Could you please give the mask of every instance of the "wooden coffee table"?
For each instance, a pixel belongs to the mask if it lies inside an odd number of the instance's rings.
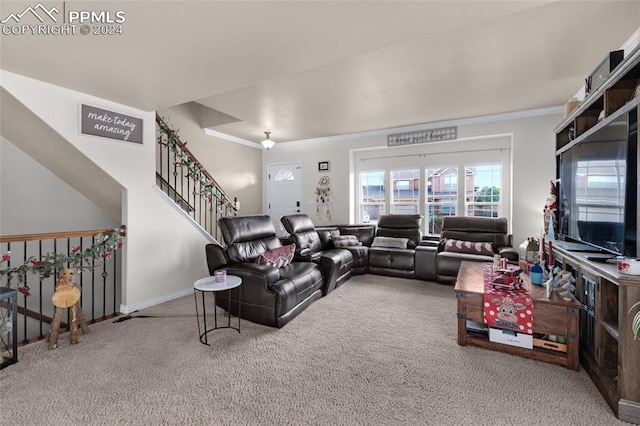
[[[544,286],[531,286],[528,275],[523,274],[524,286],[528,289],[533,300],[533,328],[534,338],[537,334],[562,336],[567,338],[566,352],[537,346],[532,349],[528,349],[490,341],[487,333],[467,329],[467,320],[480,324],[484,324],[483,312],[484,292],[483,263],[479,262],[462,261],[455,286],[457,301],[458,333],[458,345],[472,345],[488,349],[496,350],[538,360],[562,365],[577,371],[579,367],[579,312],[581,305],[576,301],[566,301],[554,293],[547,299]]]

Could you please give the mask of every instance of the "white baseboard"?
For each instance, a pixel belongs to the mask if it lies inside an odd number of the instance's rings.
[[[126,305],[122,304],[120,306],[119,312],[123,314],[129,314],[136,311],[147,308],[166,302],[188,295],[193,293],[193,287],[179,291],[175,293],[165,295],[134,304],[130,305]]]

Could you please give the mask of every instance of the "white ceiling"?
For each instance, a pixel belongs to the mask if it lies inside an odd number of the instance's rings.
[[[0,35],[0,68],[9,71],[149,111],[194,101],[218,111],[203,127],[257,143],[268,129],[277,143],[461,118],[561,105],[578,90],[584,79],[609,52],[620,47],[640,25],[640,1],[184,1],[44,1],[45,6],[57,5],[62,10],[124,11],[123,35],[24,36]],[[38,3],[1,0],[0,19]]]

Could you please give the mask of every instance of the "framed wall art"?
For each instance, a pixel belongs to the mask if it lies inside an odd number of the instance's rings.
[[[318,162],[318,171],[328,171],[329,169],[329,163],[328,161]]]

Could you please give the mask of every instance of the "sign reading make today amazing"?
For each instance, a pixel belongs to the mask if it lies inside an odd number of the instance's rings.
[[[143,120],[138,118],[119,113],[106,110],[95,107],[82,104],[81,109],[81,133],[124,141],[143,144]]]

